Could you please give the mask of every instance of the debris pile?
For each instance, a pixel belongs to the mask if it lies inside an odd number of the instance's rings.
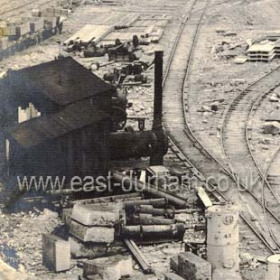
[[[147,190],[143,191],[97,198],[70,201],[63,210],[62,217],[68,228],[62,239],[55,235],[43,235],[43,263],[54,272],[69,270],[71,262],[70,255],[74,259],[87,258],[82,262],[83,274],[79,279],[96,279],[111,280],[129,276],[133,274],[133,266],[132,257],[145,274],[153,274],[153,269],[140,250],[137,244],[153,244],[165,242],[182,241],[186,230],[195,230],[195,225],[188,222],[181,214],[186,213],[192,213],[198,211],[197,209],[188,209],[185,200],[163,190],[155,189],[151,185]],[[113,178],[117,181],[121,179],[127,179],[127,184],[132,184],[132,187],[142,189],[140,181],[131,180],[115,171]],[[127,255],[128,251],[131,255]]]
[[[38,210],[37,214],[33,212],[25,213],[21,212],[8,215],[1,214],[1,225],[0,230],[1,234],[0,241],[1,239],[1,244],[5,244],[16,251],[16,255],[15,258],[18,258],[18,262],[24,266],[26,270],[30,271],[34,271],[42,262],[41,247],[42,234],[52,232],[61,222],[58,216],[58,214],[52,211],[45,209],[41,214]],[[13,264],[8,257],[3,254],[3,260],[9,263]],[[34,223],[40,225],[40,227],[34,227]],[[34,242],[30,242],[31,239]],[[13,236],[15,238],[10,238]]]
[[[228,59],[241,55],[244,51],[245,47],[246,48],[247,44],[243,42],[240,38],[237,37],[237,33],[232,31],[220,30],[216,30],[216,33],[223,37],[222,41],[218,44],[214,46],[213,47],[211,53],[216,55],[214,56],[216,56]]]
[[[105,81],[107,81],[116,85],[124,85],[128,86],[133,85],[140,85],[143,83],[147,83],[148,78],[143,73],[145,65],[144,66],[141,62],[135,61],[137,62],[128,63],[124,63],[119,67],[114,67],[113,72],[105,73],[103,77]]]
[[[280,133],[280,124],[277,122],[267,122],[269,123],[265,123],[262,127],[262,132],[265,134],[270,134],[275,135]]]

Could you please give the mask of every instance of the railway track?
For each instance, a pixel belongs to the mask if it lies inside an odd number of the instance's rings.
[[[259,102],[259,98],[262,98],[268,94],[280,84],[278,79],[280,72],[280,67],[278,67],[249,86],[239,94],[233,100],[226,110],[223,118],[222,133],[221,141],[224,155],[229,168],[236,180],[241,181],[242,183],[247,189],[261,200],[263,205],[263,211],[259,212],[259,220],[266,225],[267,230],[279,250],[280,246],[280,239],[276,237],[277,233],[280,232],[280,224],[278,223],[274,224],[264,207],[266,204],[266,198],[277,201],[278,206],[280,207],[280,200],[278,196],[270,185],[257,162],[250,144],[251,121],[251,117],[254,111],[257,110]],[[276,207],[270,207],[271,211],[276,215],[277,211]]]
[[[254,151],[255,149],[251,140],[253,139],[252,130],[253,132],[253,119],[255,115],[262,103],[267,101],[268,97],[272,90],[267,90],[269,91],[265,91],[258,96],[254,102],[250,112],[246,126],[246,138],[248,142],[248,147],[252,156],[252,157],[258,166],[262,176],[262,182],[266,184],[276,199],[276,206],[279,206],[280,202],[280,198],[279,193],[276,186],[279,186],[278,180],[279,174],[278,166],[280,165],[280,147],[277,148],[272,155],[270,160],[266,160],[268,163],[267,167],[261,167],[262,163],[257,161],[256,157],[254,155]]]
[[[264,173],[265,176],[267,181],[268,181],[273,190],[275,191],[277,195],[279,194],[280,180],[280,174],[279,170],[280,162],[280,147],[278,147],[276,151],[274,153]],[[266,198],[265,196],[265,200],[269,200]]]
[[[232,172],[210,154],[195,136],[189,126],[186,118],[187,102],[187,95],[186,88],[194,52],[197,42],[204,15],[207,9],[208,1],[203,1],[194,1],[181,27],[165,72],[164,81],[163,105],[164,113],[164,126],[173,144],[180,153],[183,161],[187,162],[197,178],[207,187],[215,188],[215,197],[221,198],[225,201],[229,201],[237,203],[240,207],[241,211],[240,215],[243,221],[243,231],[250,231],[254,233],[254,236],[264,244],[268,253],[276,253],[279,249],[279,245],[274,238],[269,228],[258,219],[258,213],[265,211],[276,224],[280,225],[280,220],[267,205],[253,193],[245,188],[244,184],[238,181]],[[197,13],[191,13],[195,9]]]

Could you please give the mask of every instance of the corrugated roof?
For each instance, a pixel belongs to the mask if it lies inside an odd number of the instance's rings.
[[[28,85],[28,88],[32,89],[32,87],[36,88],[36,92],[40,91],[42,93],[47,96],[47,98],[59,105],[65,105],[73,103],[79,100],[85,99],[108,91],[115,90],[112,86],[108,84],[70,57],[65,58],[53,61],[11,72],[12,78],[14,81],[14,86],[23,84]]]
[[[46,141],[54,139],[64,135],[75,130],[80,129],[89,125],[100,122],[101,120],[108,119],[109,115],[99,110],[95,107],[91,105],[89,101],[81,101],[74,104],[68,106],[63,110],[58,113],[49,116],[34,118],[28,121],[19,124],[9,131],[9,135],[17,141],[20,146],[27,149],[31,147],[36,146]]]

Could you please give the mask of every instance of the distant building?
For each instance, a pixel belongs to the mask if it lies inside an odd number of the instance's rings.
[[[2,128],[0,148],[2,156],[2,168],[8,175],[58,175],[65,176],[88,175],[96,176],[104,173],[108,170],[109,154],[109,137],[111,130],[111,123],[110,112],[112,95],[116,89],[107,84],[71,58],[66,58],[12,72],[2,81],[0,89],[1,107],[0,120]]]

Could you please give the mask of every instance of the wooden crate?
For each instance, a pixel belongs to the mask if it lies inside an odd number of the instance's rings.
[[[33,33],[34,33],[43,29],[44,27],[44,19],[41,17],[25,17],[27,18],[23,18],[29,21],[30,28],[30,32]]]
[[[30,23],[28,22],[24,22],[26,23],[22,23],[17,26],[16,27],[16,35],[20,37],[21,36],[23,36],[29,33],[30,33]]]
[[[34,33],[43,29],[44,27],[44,19],[42,18],[35,18],[31,19],[30,23],[30,27],[31,33]]]
[[[43,252],[43,263],[47,268],[56,272],[65,271],[70,269],[71,254],[70,253],[70,242],[64,240],[54,235],[50,234],[43,234],[42,238],[43,240],[42,248]]]
[[[19,37],[27,34],[30,33],[30,25],[29,20],[25,18],[20,18],[22,19],[16,19],[13,21],[8,22],[7,24],[10,28],[10,36],[17,36]]]

